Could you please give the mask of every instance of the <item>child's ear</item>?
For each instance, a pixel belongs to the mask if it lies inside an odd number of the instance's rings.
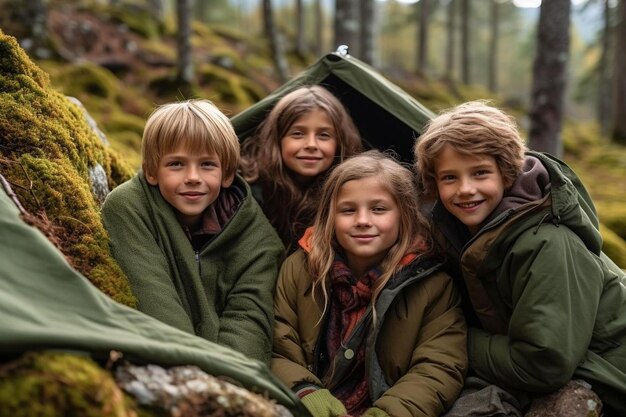
[[[142,165],[142,169],[146,180],[149,184],[154,186],[158,185],[158,180],[155,176],[150,174],[145,165]]]
[[[234,180],[235,175],[233,174],[227,177],[224,177],[221,184],[223,188],[227,188],[231,186]]]
[[[158,179],[155,177],[151,175],[147,174],[145,174],[146,181],[151,185],[155,186],[158,185]]]

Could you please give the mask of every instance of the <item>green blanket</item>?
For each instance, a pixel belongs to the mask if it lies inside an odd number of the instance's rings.
[[[107,357],[111,350],[121,351],[126,359],[141,364],[151,363],[163,366],[196,365],[213,376],[224,376],[255,392],[264,393],[289,409],[296,416],[308,415],[298,400],[261,362],[252,360],[239,353],[171,327],[142,313],[117,303],[102,293],[67,263],[61,252],[56,249],[39,230],[23,222],[15,205],[0,185],[0,356],[19,354],[26,351],[53,349],[86,352],[99,357]]]

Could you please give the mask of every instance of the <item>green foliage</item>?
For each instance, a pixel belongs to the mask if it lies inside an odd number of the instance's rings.
[[[98,417],[127,417],[136,416],[138,409],[132,400],[124,394],[116,384],[111,374],[88,357],[65,353],[53,352],[36,353],[28,352],[16,360],[3,364],[0,368],[0,417],[48,417],[65,416]]]
[[[99,216],[99,202],[90,189],[89,170],[97,165],[101,166],[107,175],[110,189],[132,176],[132,170],[107,148],[86,121],[82,110],[63,95],[49,87],[47,75],[32,62],[21,49],[14,38],[0,32],[0,105],[3,110],[0,114],[0,171],[12,184],[22,203],[29,212],[46,216],[51,222],[62,245],[61,249],[72,264],[104,292],[120,303],[132,306],[136,304],[126,278],[110,255],[107,236]]]

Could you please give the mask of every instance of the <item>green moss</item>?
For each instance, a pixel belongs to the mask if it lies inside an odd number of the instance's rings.
[[[177,51],[165,43],[161,40],[146,40],[142,43],[142,47],[147,54],[152,55],[160,56],[163,60],[167,60],[174,63],[177,58]]]
[[[581,157],[588,153],[589,149],[598,145],[601,136],[599,128],[596,123],[573,123],[570,121],[564,123],[562,136],[564,152],[577,157]]]
[[[140,146],[142,137],[141,135],[135,132],[126,130],[124,131],[113,133],[108,133],[107,135],[110,141],[112,150],[117,151],[120,155],[124,155],[123,159],[135,172],[140,168],[141,164]]]
[[[146,119],[134,115],[120,112],[116,112],[110,116],[106,123],[107,133],[114,132],[129,131],[139,135],[141,137],[144,127]]]
[[[110,373],[89,358],[72,354],[51,352],[41,353],[29,352],[12,362],[3,365],[0,369],[0,417],[54,417],[59,416],[104,417],[132,417],[138,410],[133,401],[126,396],[116,384]]]
[[[626,240],[626,206],[622,204],[598,203],[596,206],[600,218],[603,224],[623,239]]]
[[[54,76],[55,83],[59,86],[66,95],[73,96],[84,102],[92,97],[100,101],[106,101],[111,102],[117,98],[119,87],[119,81],[112,72],[100,66],[89,63],[83,63],[79,65],[67,66],[58,69],[58,72]]]
[[[31,80],[41,88],[47,88],[49,81],[49,76],[39,68],[33,65],[30,59],[22,48],[20,48],[15,39],[6,35],[0,29],[0,80],[10,80],[15,76],[23,76]]]
[[[202,90],[196,85],[186,85],[179,80],[177,78],[176,70],[172,70],[166,74],[153,78],[149,83],[148,87],[151,93],[157,96],[162,100],[166,98],[171,101],[178,100],[182,100],[194,98],[203,97]]]
[[[200,84],[210,86],[219,96],[219,100],[231,104],[235,104],[243,108],[249,107],[256,102],[250,95],[248,91],[251,91],[251,84],[248,80],[222,68],[212,64],[204,64],[198,68],[198,76]]]
[[[150,13],[149,9],[143,4],[131,4],[127,2],[120,2],[113,7],[108,7],[104,13],[110,15],[113,20],[125,24],[131,31],[149,39],[157,39],[164,31],[164,27],[156,21]]]
[[[2,140],[0,148],[0,172],[9,179],[25,208],[32,213],[44,213],[56,228],[63,251],[73,265],[103,291],[117,301],[132,306],[136,304],[126,278],[111,257],[108,246],[108,240],[99,216],[99,202],[90,189],[89,169],[97,165],[102,166],[110,180],[109,189],[130,178],[133,171],[105,146],[86,121],[82,110],[63,95],[49,87],[48,77],[23,52],[14,38],[0,32],[0,105],[3,110],[0,114],[0,136]],[[109,94],[106,88],[102,90],[105,97]]]
[[[600,228],[603,239],[603,252],[621,268],[626,270],[626,241],[604,225],[601,224]]]

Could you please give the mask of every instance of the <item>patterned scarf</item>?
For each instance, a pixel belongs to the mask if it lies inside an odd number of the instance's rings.
[[[331,365],[337,352],[341,352],[341,345],[349,340],[355,328],[364,317],[371,300],[372,292],[372,287],[380,275],[380,270],[376,269],[371,270],[357,281],[348,267],[342,260],[336,258],[331,275],[332,297],[330,304],[329,319],[326,345]],[[360,344],[349,369],[341,375],[332,375],[333,368],[328,370],[332,387],[331,391],[335,397],[342,401],[350,415],[358,416],[372,405],[369,396],[367,376],[365,374],[365,336]],[[370,323],[363,324],[369,329]]]

